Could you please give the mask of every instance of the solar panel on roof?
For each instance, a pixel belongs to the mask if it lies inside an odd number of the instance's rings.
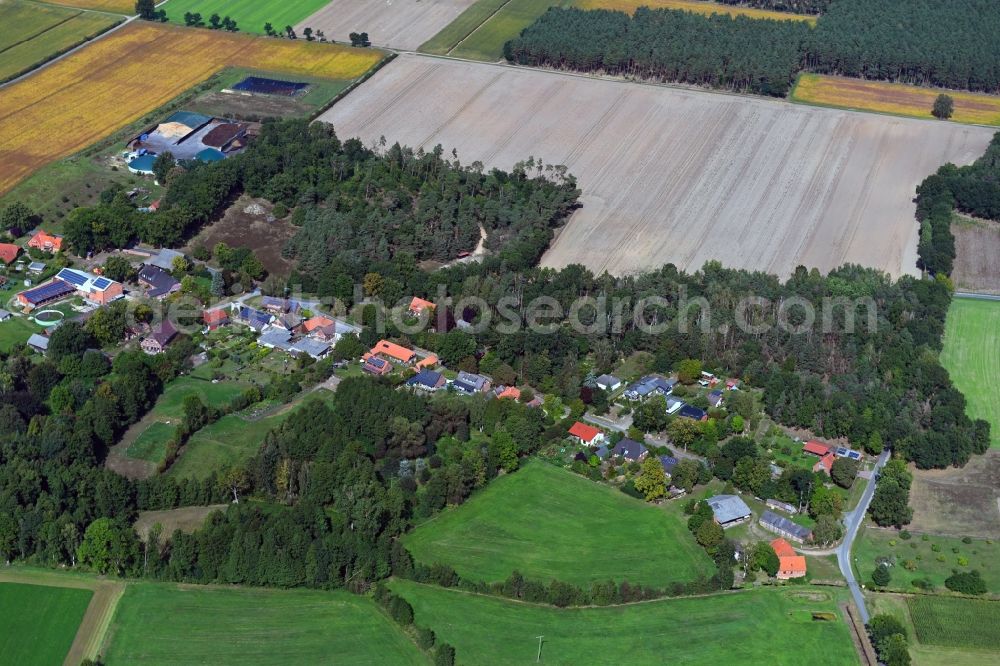
[[[110,286],[113,282],[105,277],[101,277],[95,280],[93,285],[95,289],[103,290]]]
[[[855,460],[860,459],[860,453],[856,451],[853,451],[849,452],[848,457]]]
[[[848,449],[844,447],[838,447],[836,450],[836,454],[839,456],[844,456],[848,454]]]
[[[73,287],[64,282],[56,280],[27,291],[22,294],[30,303],[39,303],[71,293],[74,291]]]
[[[87,280],[86,276],[82,275],[71,270],[63,268],[56,277],[79,287],[84,285]]]

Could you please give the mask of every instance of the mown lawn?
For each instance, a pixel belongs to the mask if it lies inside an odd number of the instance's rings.
[[[964,393],[967,401],[967,412],[970,417],[985,419],[991,423],[991,446],[1000,448],[1000,393],[995,388],[995,382],[1000,373],[1000,302],[957,298],[952,303],[948,313],[941,362],[949,372],[956,387]]]
[[[490,17],[473,31],[449,52],[456,57],[488,61],[497,61],[503,57],[503,46],[508,40],[518,37],[521,32],[533,23],[552,6],[568,7],[573,5],[573,0],[511,0],[490,16],[484,9],[483,13]],[[485,2],[495,7],[493,0],[481,0],[474,7]],[[462,21],[465,12],[455,20]]]
[[[404,537],[404,543],[417,560],[429,564],[440,562],[453,566],[461,575],[475,580],[496,581],[505,579],[516,569],[526,577],[548,583],[552,579],[578,584],[610,580],[658,586],[712,574],[712,562],[690,535],[679,503],[655,507],[560,468],[536,460],[517,472],[495,480],[489,487],[456,509],[448,510]]]
[[[166,446],[176,431],[175,427],[162,422],[154,422],[134,440],[125,453],[130,457],[146,460],[156,463],[164,459],[166,452]]]
[[[534,664],[540,636],[544,636],[540,662],[548,664],[737,664],[842,665],[859,663],[847,627],[836,606],[837,589],[806,587],[767,589],[694,598],[683,598],[605,608],[563,609],[522,603],[394,579],[390,587],[413,605],[417,625],[431,627],[439,638],[455,646],[458,664]],[[813,621],[812,612],[835,613],[837,620]]]
[[[158,420],[180,420],[183,416],[183,400],[190,395],[196,395],[207,405],[220,408],[225,406],[235,397],[248,387],[242,384],[227,382],[212,383],[211,381],[187,377],[179,377],[168,384],[152,410]]]
[[[220,18],[228,16],[235,20],[240,31],[257,34],[264,34],[264,24],[270,22],[276,31],[283,32],[286,25],[295,25],[327,4],[327,0],[266,0],[262,2],[251,0],[170,0],[161,7],[166,10],[169,22],[184,25],[184,13],[200,13],[205,24],[209,26],[209,19],[212,14],[218,14]]]
[[[22,666],[61,664],[69,651],[93,594],[91,590],[13,583],[0,583],[0,618],[4,618],[0,626],[0,663]]]
[[[262,664],[427,664],[426,658],[369,599],[342,591],[280,590],[241,588],[226,589],[166,584],[135,583],[129,585],[119,604],[109,634],[109,644],[105,651],[105,662],[111,666],[139,664],[239,664],[243,666]]]

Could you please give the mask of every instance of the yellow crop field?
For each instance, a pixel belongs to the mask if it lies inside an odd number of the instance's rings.
[[[726,5],[700,0],[575,0],[574,5],[582,9],[606,9],[622,11],[632,14],[637,8],[645,6],[655,9],[672,9],[688,11],[701,14],[723,14],[733,16],[745,16],[758,19],[791,20],[803,21],[814,25],[817,21],[815,16],[797,14]]]
[[[964,123],[1000,126],[1000,96],[941,90],[900,84],[812,74],[802,74],[790,97],[796,101],[819,105],[878,112],[932,119],[931,110],[937,96],[944,91],[954,99],[954,113],[951,120]]]
[[[54,4],[77,8],[95,10],[130,15],[135,14],[135,2],[132,0],[47,0],[45,1]]]
[[[384,58],[384,52],[301,40],[281,40],[139,22],[133,23],[20,82],[0,91],[0,195],[36,169],[52,161],[70,155],[138,119],[224,67],[237,66],[335,79],[356,79]]]

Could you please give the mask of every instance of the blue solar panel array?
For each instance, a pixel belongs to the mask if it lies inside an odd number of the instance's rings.
[[[23,296],[32,304],[42,303],[71,293],[76,290],[70,285],[60,280],[55,280],[30,290],[23,292]]]
[[[77,287],[81,287],[86,283],[88,278],[84,275],[78,273],[69,269],[64,268],[58,273],[56,277],[72,284]]]
[[[99,277],[93,284],[94,288],[99,290],[103,290],[109,287],[112,283],[112,281],[104,277]]]

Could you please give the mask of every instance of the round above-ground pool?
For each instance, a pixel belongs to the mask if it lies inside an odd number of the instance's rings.
[[[48,309],[44,310],[40,310],[32,315],[32,320],[38,325],[47,328],[57,325],[65,318],[65,314],[59,310]]]

